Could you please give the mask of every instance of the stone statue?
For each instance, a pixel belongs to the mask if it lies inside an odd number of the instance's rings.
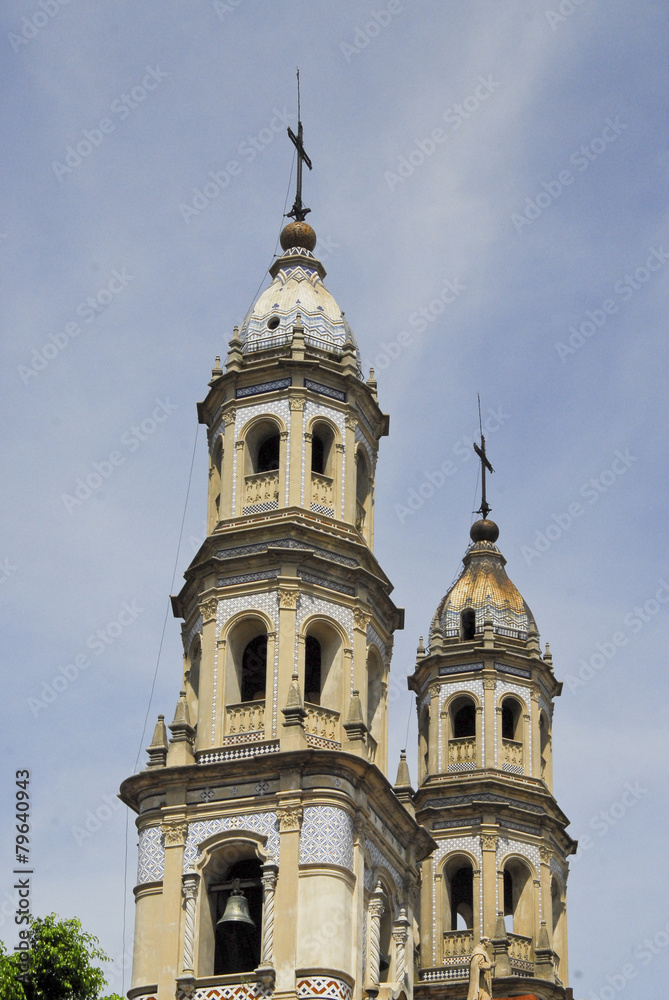
[[[485,937],[473,948],[470,959],[469,987],[467,1000],[492,1000],[492,973],[495,963],[490,961],[486,946],[490,939]]]

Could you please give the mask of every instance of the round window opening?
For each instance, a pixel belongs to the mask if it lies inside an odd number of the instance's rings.
[[[267,328],[272,331],[276,330],[280,323],[280,318],[276,315],[269,318],[267,322]]]

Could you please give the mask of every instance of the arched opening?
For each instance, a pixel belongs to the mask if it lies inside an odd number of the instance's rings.
[[[209,490],[210,500],[210,530],[214,527],[221,518],[221,500],[222,478],[223,446],[222,439],[219,437],[213,449],[210,470],[210,486]]]
[[[541,777],[550,787],[552,780],[552,749],[549,720],[542,710],[539,720],[540,750]]]
[[[371,501],[371,472],[369,462],[363,448],[359,447],[356,452],[356,528],[368,539]]]
[[[444,871],[446,894],[446,909],[444,925],[449,931],[456,931],[471,930],[473,926],[473,868],[470,860],[462,857],[457,857],[450,860],[446,866]]]
[[[532,889],[533,883],[531,872],[525,863],[517,859],[510,859],[504,864],[503,875],[503,892],[504,920],[507,933],[524,937],[532,938],[534,929]]]
[[[462,695],[453,700],[449,709],[448,770],[455,771],[474,770],[477,765],[476,727],[476,706],[474,701],[469,695]]]
[[[200,640],[198,636],[192,644],[189,652],[186,658],[186,667],[184,681],[184,685],[189,713],[189,718],[191,725],[196,726],[198,717],[199,701],[201,650]]]
[[[305,641],[305,673],[304,700],[316,705],[320,705],[321,693],[322,654],[320,642],[314,635],[307,635]]]
[[[311,472],[332,478],[334,474],[334,452],[335,436],[332,428],[327,422],[319,421],[313,425],[311,447]]]
[[[464,641],[472,640],[475,638],[476,628],[476,613],[474,609],[470,607],[462,610],[460,615],[461,637]]]
[[[502,700],[501,711],[502,749],[502,769],[511,773],[520,774],[524,773],[525,767],[523,737],[523,708],[517,699],[513,697],[507,697]]]
[[[264,439],[258,447],[256,463],[256,472],[261,473],[279,469],[280,449],[280,437],[278,433],[273,433]]]
[[[419,769],[421,779],[425,779],[429,773],[429,755],[430,719],[429,708],[427,705],[421,713],[419,719]]]
[[[332,712],[336,712],[338,721],[342,703],[343,653],[343,645],[339,634],[334,627],[327,622],[316,619],[308,623],[304,643],[304,685],[305,701],[315,706],[319,706]]]
[[[267,658],[268,640],[266,623],[259,617],[250,614],[235,625],[228,636],[226,646],[225,700],[226,706],[236,706],[230,719],[234,716],[234,728],[227,731],[245,732],[261,728],[262,708],[267,682]],[[249,710],[242,707],[243,703],[254,703],[255,707],[249,716]]]
[[[241,685],[241,702],[265,699],[267,660],[267,634],[260,634],[253,639],[245,646],[242,658]]]
[[[552,928],[552,938],[553,948],[558,957],[558,968],[560,959],[564,959],[566,955],[566,905],[564,895],[564,891],[557,879],[554,875],[551,881],[551,906]]]
[[[244,486],[243,512],[252,513],[259,508],[263,510],[277,509],[278,505],[279,487],[279,473],[281,461],[281,439],[280,428],[275,420],[266,418],[253,423],[245,439],[244,466],[245,481]]]
[[[502,739],[511,740],[522,742],[521,720],[522,716],[522,710],[518,701],[514,698],[509,697],[504,699],[502,703]]]
[[[208,887],[211,912],[214,930],[214,975],[222,975],[251,972],[260,964],[260,957],[262,922],[262,898],[261,864],[257,858],[248,858],[233,863],[220,875],[210,874]]]
[[[374,740],[378,743],[383,739],[384,723],[385,689],[384,678],[384,667],[376,647],[371,647],[368,654],[367,671],[368,682],[367,687],[367,727]]]

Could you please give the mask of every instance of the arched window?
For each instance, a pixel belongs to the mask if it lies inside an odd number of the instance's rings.
[[[308,625],[304,643],[305,668],[304,672],[305,684],[304,690],[305,700],[314,705],[318,705],[335,712],[342,712],[343,645],[339,633],[327,622],[320,620],[313,620]]]
[[[185,672],[184,685],[189,712],[190,724],[196,726],[198,717],[201,650],[200,641],[197,637],[192,645],[186,660],[186,668]]]
[[[307,635],[305,641],[305,682],[304,697],[306,701],[316,705],[320,705],[321,693],[322,654],[320,642],[312,635]]]
[[[551,905],[552,927],[552,941],[554,950],[560,958],[564,958],[566,954],[566,906],[564,896],[564,892],[555,876],[551,881]]]
[[[254,972],[260,962],[262,919],[262,893],[261,866],[257,857],[234,862],[225,873],[222,879],[209,885],[209,893],[215,932],[214,975]],[[239,917],[249,917],[250,922]]]
[[[265,697],[266,685],[268,640],[266,624],[262,619],[251,614],[236,623],[227,636],[226,647],[225,689],[225,706],[238,706],[242,703],[261,702]],[[250,725],[251,720],[246,711],[239,709],[234,722],[235,728],[227,732],[256,730],[259,717],[255,708],[253,713],[254,725]],[[246,728],[239,729],[240,724]],[[244,717],[239,716],[239,711]]]
[[[384,721],[384,668],[376,647],[371,647],[368,657],[367,672],[368,677],[367,692],[367,727],[372,736],[378,743],[383,737]]]
[[[213,529],[221,518],[221,499],[222,477],[223,447],[222,440],[220,436],[213,449],[210,471],[210,529]]]
[[[361,446],[356,452],[356,528],[368,539],[371,499],[371,472],[368,459],[364,450]]]
[[[453,704],[452,713],[452,726],[453,738],[460,739],[458,738],[474,737],[476,733],[476,708],[474,703],[470,698],[457,699]]]
[[[545,712],[541,712],[539,722],[541,778],[547,783],[550,789],[552,779],[552,748],[549,722]]]
[[[476,611],[472,608],[464,608],[460,615],[461,631],[461,638],[466,641],[475,639],[476,629]]]
[[[444,915],[444,928],[450,931],[461,931],[473,928],[473,868],[470,860],[461,856],[450,859],[444,870],[446,897],[446,911]]]
[[[331,427],[327,422],[319,421],[313,425],[311,447],[311,471],[317,474],[332,477],[334,469],[334,450],[335,436]]]
[[[430,721],[429,708],[427,705],[421,713],[419,721],[419,765],[420,777],[425,778],[429,773],[429,751],[430,729]]]
[[[256,472],[260,473],[277,470],[279,469],[280,447],[280,437],[278,433],[273,433],[264,439],[259,445],[257,453],[256,466],[257,464]]]
[[[522,730],[521,726],[522,718],[522,710],[518,701],[514,698],[505,698],[502,703],[502,738],[508,740],[522,742]]]
[[[245,646],[242,658],[241,681],[241,701],[246,702],[265,698],[267,660],[267,634],[260,634],[253,639]]]
[[[449,709],[448,769],[453,772],[473,770],[477,767],[476,722],[476,706],[474,701],[469,695],[462,695],[453,700]]]
[[[533,881],[530,871],[526,864],[518,859],[512,858],[505,863],[503,871],[503,890],[504,920],[507,933],[529,937],[533,937],[534,925],[534,910],[532,893]]]

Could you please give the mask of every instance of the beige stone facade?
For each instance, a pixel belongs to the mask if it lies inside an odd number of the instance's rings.
[[[207,430],[210,457],[206,537],[172,606],[182,625],[184,656],[181,690],[171,724],[157,723],[145,770],[123,782],[121,797],[136,812],[139,843],[132,1000],[284,1000],[357,1000],[370,994],[386,1000],[467,996],[468,955],[483,936],[492,938],[501,996],[522,979],[522,991],[549,1000],[564,998],[567,972],[565,893],[570,840],[551,789],[552,703],[559,690],[548,651],[542,655],[531,613],[506,577],[494,540],[481,539],[468,551],[464,573],[441,604],[409,682],[417,697],[420,736],[418,790],[413,791],[404,759],[393,787],[388,780],[388,677],[394,630],[403,627],[403,613],[391,602],[391,586],[373,554],[375,468],[380,439],[388,432],[388,419],[379,408],[375,380],[362,378],[356,345],[348,323],[323,285],[324,269],[310,249],[292,244],[305,223],[286,226],[285,252],[271,267],[272,281],[233,336],[224,367],[218,359],[198,415]]]

